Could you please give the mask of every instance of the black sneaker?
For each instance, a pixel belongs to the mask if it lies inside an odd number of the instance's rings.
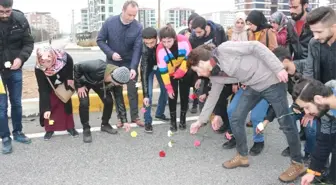
[[[106,132],[110,134],[116,134],[119,132],[115,129],[113,129],[113,128],[110,124],[106,123],[107,124],[102,124],[101,126],[101,130],[102,132]]]
[[[282,151],[281,155],[285,157],[291,156],[290,155],[290,148],[288,147]]]
[[[2,139],[2,153],[4,154],[8,154],[12,153],[12,141],[11,137],[6,137]]]
[[[74,129],[68,129],[67,131],[71,136],[75,138],[79,136],[79,133],[75,130],[77,129],[72,128]]]
[[[256,156],[260,154],[264,148],[264,142],[255,142],[251,149],[250,148],[249,154],[252,156]]]
[[[155,116],[155,118],[156,118],[163,121],[170,121],[170,118],[166,117],[164,114],[160,116]]]
[[[305,166],[309,166],[311,161],[311,155],[309,153],[305,152],[305,155],[303,157],[303,161],[305,165]]]
[[[50,131],[46,132],[44,136],[44,140],[46,141],[50,140],[54,133],[53,131]]]
[[[145,132],[148,133],[153,133],[153,128],[151,124],[145,124]]]
[[[191,108],[190,113],[195,114],[198,112],[197,105],[196,107],[192,107],[192,110]]]
[[[224,149],[232,149],[236,147],[236,142],[235,138],[232,138],[232,139],[224,143],[222,146]]]
[[[91,143],[92,142],[92,138],[90,129],[84,129],[83,132],[83,142],[86,143]]]

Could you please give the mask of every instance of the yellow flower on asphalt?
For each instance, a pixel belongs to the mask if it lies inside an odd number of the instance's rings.
[[[171,140],[168,144],[169,147],[172,147],[173,144]]]
[[[172,137],[173,136],[173,132],[170,130],[168,130],[168,134],[167,132],[168,137]]]
[[[49,120],[49,125],[54,125],[54,120]]]
[[[131,137],[137,137],[137,132],[136,131],[132,131],[131,133]]]

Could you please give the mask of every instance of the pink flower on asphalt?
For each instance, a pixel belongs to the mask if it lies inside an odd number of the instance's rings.
[[[200,147],[201,143],[199,140],[195,140],[194,142],[194,146],[198,147],[199,145]]]
[[[197,95],[194,93],[192,94],[188,97],[192,100],[193,100],[197,99]]]
[[[232,139],[232,135],[231,134],[230,135],[228,131],[227,133],[226,131],[225,136],[228,140],[231,140]]]

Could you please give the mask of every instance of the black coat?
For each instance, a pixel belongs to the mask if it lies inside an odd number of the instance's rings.
[[[8,22],[4,23],[1,23],[0,34],[0,69],[5,69],[4,63],[8,61],[12,62],[17,58],[21,58],[22,64],[27,61],[31,54],[33,50],[34,46],[34,41],[31,33],[29,24],[23,13],[17,10],[13,10]]]
[[[124,103],[122,86],[111,86],[111,84],[105,86],[104,78],[106,71],[111,69],[110,73],[118,67],[111,64],[107,64],[104,60],[91,60],[89,61],[85,61],[78,63],[74,64],[74,81],[76,89],[86,86],[88,88],[96,87],[102,91],[103,91],[105,96],[109,96],[113,94],[115,98],[115,103],[117,111],[122,123],[126,123],[127,121],[126,108]],[[111,92],[110,94],[106,91]]]
[[[53,84],[56,89],[57,87],[56,83],[55,85],[56,80],[60,81],[60,82],[65,84],[66,88],[70,88],[68,85],[67,81],[69,80],[73,80],[73,66],[74,66],[72,57],[68,54],[67,55],[67,62],[65,66],[55,75],[47,77],[43,71],[39,69],[35,68],[35,74],[38,86],[39,98],[40,120],[41,127],[42,126],[44,126],[43,123],[44,118],[43,117],[45,112],[50,111],[51,111],[50,96],[50,95],[53,90],[50,84],[47,79],[48,77]],[[66,103],[64,104],[66,113],[68,114],[72,114],[72,103],[71,99]]]

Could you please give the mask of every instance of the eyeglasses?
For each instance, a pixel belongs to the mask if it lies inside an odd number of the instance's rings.
[[[4,15],[10,15],[12,11],[13,10],[9,10],[3,11],[1,9],[0,14],[1,15],[3,16]]]

